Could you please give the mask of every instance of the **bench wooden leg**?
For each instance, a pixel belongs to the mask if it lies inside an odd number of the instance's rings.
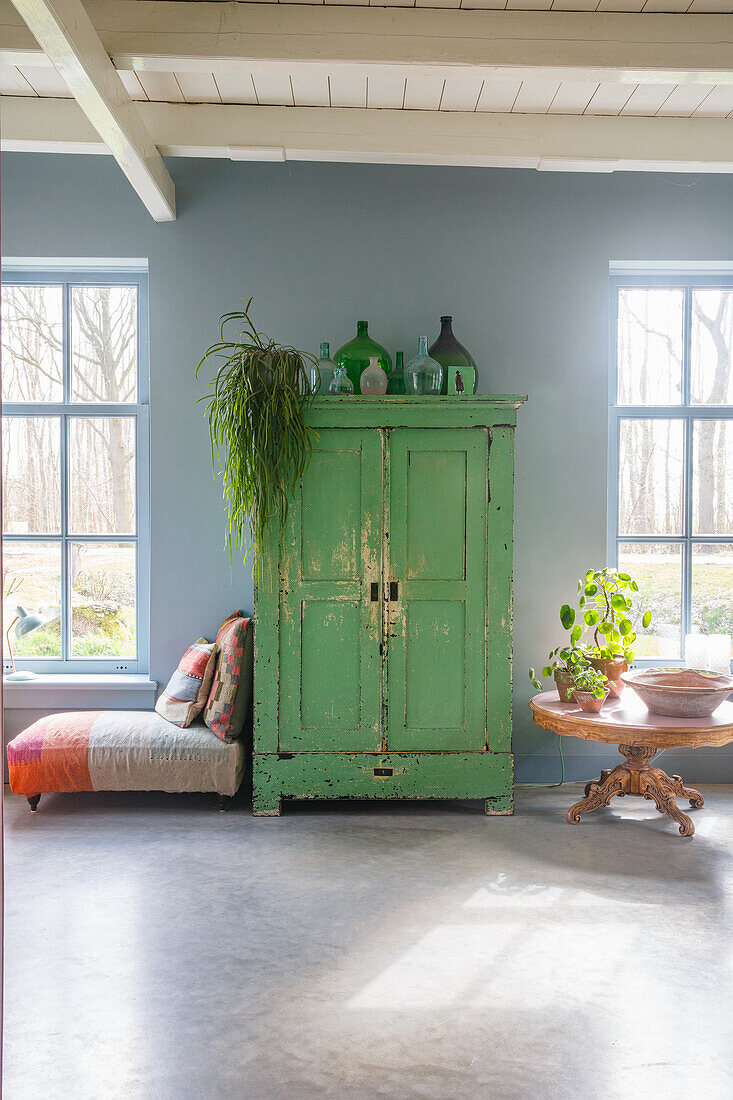
[[[229,810],[234,797],[221,794],[217,796],[217,809],[221,812],[225,812]]]
[[[37,811],[41,796],[40,794],[36,795],[27,797],[31,812],[37,812]]]

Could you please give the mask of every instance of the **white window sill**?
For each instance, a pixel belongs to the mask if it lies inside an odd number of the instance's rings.
[[[3,682],[4,705],[6,709],[151,709],[154,705],[157,682],[144,675],[70,674],[39,675],[32,680],[10,682],[4,677]]]

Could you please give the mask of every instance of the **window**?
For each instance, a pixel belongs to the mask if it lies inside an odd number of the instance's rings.
[[[11,640],[17,666],[39,672],[148,672],[149,540],[148,492],[147,275],[141,271],[6,268],[3,272],[2,298],[3,496],[3,607],[6,632],[20,608],[34,617],[35,629]]]
[[[672,664],[684,662],[684,638],[687,633],[733,633],[733,283],[733,271],[728,275],[614,275],[612,282],[613,311],[609,432],[609,560],[638,580],[645,604],[654,613],[651,629],[639,635],[635,648],[640,663]]]

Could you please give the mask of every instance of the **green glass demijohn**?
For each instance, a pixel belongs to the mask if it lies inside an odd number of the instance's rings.
[[[452,316],[441,316],[441,332],[429,350],[429,355],[443,366],[442,394],[459,395],[463,394],[470,395],[475,393],[477,378],[476,364],[469,352],[455,337],[452,330]]]
[[[357,394],[360,392],[360,378],[362,371],[368,368],[370,357],[376,357],[381,368],[389,377],[392,367],[391,357],[385,348],[369,337],[368,332],[368,322],[360,319],[357,323],[357,334],[354,339],[345,344],[335,353],[334,360],[337,366],[344,366]]]
[[[397,351],[395,357],[395,365],[393,370],[388,376],[388,380],[387,395],[405,395],[404,364],[402,351]]]

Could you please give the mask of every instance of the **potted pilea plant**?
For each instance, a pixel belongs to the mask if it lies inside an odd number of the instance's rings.
[[[560,700],[565,703],[572,703],[572,693],[575,673],[590,666],[580,649],[570,646],[564,646],[555,648],[548,656],[548,664],[543,667],[539,673],[533,668],[529,668],[529,677],[536,690],[540,691],[544,688],[540,677],[553,677],[555,682]]]
[[[249,316],[251,298],[243,311],[229,312],[220,318],[219,340],[206,351],[196,369],[196,378],[203,364],[214,358],[218,366],[202,399],[206,405],[215,473],[224,450],[223,487],[228,509],[227,545],[230,551],[243,546],[247,527],[251,533],[251,541],[244,558],[254,548],[258,569],[270,520],[276,514],[283,523],[287,515],[289,499],[310,461],[314,432],[305,422],[304,413],[313,396],[308,374],[308,364],[318,370],[317,360],[311,355],[280,344],[256,329]],[[234,324],[239,327],[232,339],[225,339],[225,329]]]
[[[560,615],[562,625],[570,632],[571,644],[581,649],[591,666],[606,676],[611,695],[619,698],[624,688],[621,674],[627,670],[635,655],[633,648],[639,627],[647,629],[651,621],[651,612],[636,606],[637,583],[628,573],[606,568],[602,570],[588,570],[584,579],[578,582],[578,610],[563,604]]]
[[[594,713],[599,712],[609,694],[610,686],[607,677],[601,672],[590,666],[580,668],[573,673],[573,684],[572,691],[573,699],[580,706],[583,711]]]

